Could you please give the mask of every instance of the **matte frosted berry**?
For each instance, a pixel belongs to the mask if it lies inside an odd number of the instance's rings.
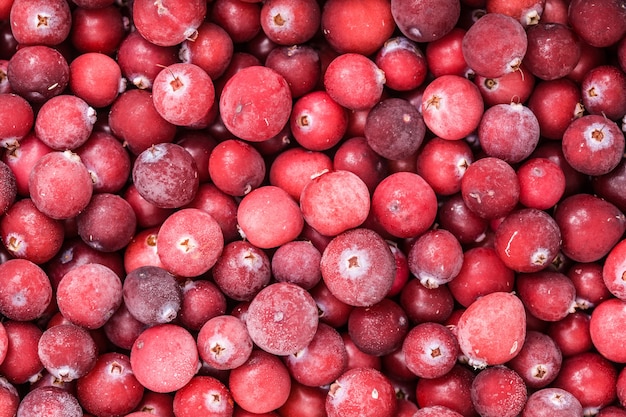
[[[470,365],[479,368],[487,366],[504,364],[517,355],[523,345],[526,335],[526,314],[523,303],[515,294],[504,292],[493,292],[482,297],[473,302],[462,314],[457,325],[457,335],[461,351],[468,357]],[[504,327],[502,323],[508,323]]]
[[[396,267],[394,257],[386,241],[378,234],[370,229],[362,228],[355,228],[342,233],[331,240],[322,254],[321,267],[323,280],[333,295],[343,302],[353,306],[371,306],[382,300],[386,296],[394,281]]]
[[[461,2],[456,0],[447,0],[443,1],[429,0],[409,1],[391,0],[391,10],[394,18],[401,32],[410,39],[417,42],[429,42],[439,40],[453,29],[459,19],[461,12]]]
[[[136,340],[130,352],[130,360],[132,369],[138,381],[148,390],[163,393],[177,391],[189,383],[198,370],[199,358],[195,339],[187,330],[180,326],[173,324],[163,324],[151,327],[142,332]],[[156,362],[159,366],[155,367]]]
[[[288,122],[292,107],[292,99],[290,87],[284,77],[277,72],[269,68],[256,65],[242,69],[234,75],[226,82],[219,101],[219,107],[222,120],[229,131],[236,136],[242,139],[255,142],[260,142],[270,139],[279,133]]]
[[[596,306],[591,315],[591,320],[589,324],[589,328],[591,339],[595,348],[606,358],[615,363],[626,363],[626,356],[623,351],[622,347],[624,342],[624,319],[626,315],[626,302],[620,299],[608,299]]]
[[[158,246],[157,251],[159,258],[167,270],[174,275],[184,277],[192,277],[201,275],[208,271],[215,264],[223,249],[224,241],[222,230],[216,220],[208,213],[199,209],[187,208],[172,213],[162,224],[157,235]]]
[[[220,315],[210,319],[200,328],[197,338],[197,344],[200,358],[209,365],[217,369],[224,370],[234,369],[244,364],[249,358],[253,348],[253,344],[244,321],[231,315]]]
[[[85,328],[71,324],[59,324],[46,329],[41,336],[38,342],[38,354],[41,361],[48,372],[53,375],[59,380],[68,382],[80,378],[88,373],[92,369],[96,362],[97,358],[97,346],[94,340],[90,334]]]
[[[305,348],[311,341],[315,335],[318,323],[317,307],[314,300],[306,290],[294,284],[288,283],[274,283],[263,289],[252,299],[246,317],[246,323],[250,336],[257,346],[274,355],[286,355],[293,354]]]
[[[514,371],[504,366],[495,366],[484,370],[477,374],[472,384],[471,393],[473,402],[478,413],[483,417],[517,417],[524,407],[528,396],[526,386],[522,378]]]
[[[50,281],[42,268],[25,259],[10,259],[0,265],[0,311],[2,315],[11,320],[28,321],[40,318],[47,309],[52,299],[52,289]],[[0,347],[0,359],[4,350]],[[6,338],[6,333],[3,328],[0,332],[4,332]]]
[[[274,248],[293,240],[301,233],[304,225],[303,215],[297,204],[287,192],[276,186],[267,185],[256,189],[245,195],[238,206],[237,217],[240,229],[244,236],[255,246],[265,249]]]
[[[363,110],[372,108],[381,98],[385,81],[384,73],[380,70],[372,60],[363,55],[352,53],[345,53],[337,57],[330,62],[324,74],[323,83],[327,93],[338,103],[342,106],[352,110]]]
[[[330,387],[326,400],[326,410],[328,417],[337,417],[351,415],[358,415],[362,417],[390,417],[394,415],[396,408],[396,399],[393,387],[385,375],[375,369],[366,367],[347,369]]]
[[[207,4],[204,0],[182,1],[163,1],[140,0],[133,2],[132,11],[134,23],[139,33],[150,42],[160,46],[173,46],[181,43],[187,39],[193,39],[197,34],[197,30],[204,20],[207,10]]]
[[[462,51],[468,66],[478,74],[487,77],[495,78],[517,70],[527,52],[527,36],[523,26],[519,21],[507,15],[499,13],[487,13],[470,26],[465,35],[462,42]]]

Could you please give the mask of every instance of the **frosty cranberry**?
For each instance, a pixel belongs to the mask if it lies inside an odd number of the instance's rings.
[[[0,372],[11,384],[24,384],[44,369],[38,354],[38,342],[42,336],[42,331],[35,323],[28,321],[15,321],[9,320],[3,322],[3,326],[6,332],[8,343],[4,359],[0,364]]]
[[[460,271],[463,263],[463,252],[460,244],[453,234],[444,229],[428,231],[418,237],[411,247],[407,255],[409,268],[412,274],[425,286],[429,288],[433,288],[452,281]]]
[[[374,191],[375,187],[384,179],[388,172],[388,165],[386,160],[372,149],[368,143],[366,138],[359,136],[350,138],[341,142],[333,157],[332,166],[335,170],[344,170],[352,172],[359,176],[367,186],[370,193]]]
[[[89,203],[76,219],[78,233],[85,243],[95,249],[104,252],[114,252],[123,249],[131,241],[136,229],[136,216],[130,204],[124,199],[116,194],[106,193],[101,193],[93,196]]]
[[[563,253],[571,259],[578,262],[592,262],[600,259],[607,254],[610,250],[620,239],[626,226],[624,214],[611,203],[589,194],[582,193],[568,197],[559,204],[554,214],[554,218],[559,226],[563,238],[562,249]]]
[[[526,54],[524,58],[524,63],[531,73],[543,80],[554,80],[565,76],[573,70],[578,62],[581,54],[578,37],[574,31],[567,26],[557,23],[546,23],[541,22],[532,26],[527,29],[528,46]]]
[[[62,54],[55,49],[42,45],[34,45],[21,48],[10,58],[7,69],[7,77],[13,92],[20,95],[31,102],[41,103],[62,93],[68,84],[69,80],[69,66]]]
[[[434,221],[436,214],[436,195],[426,181],[417,174],[406,172],[399,172],[389,176],[380,182],[372,195],[372,212],[385,230],[394,236],[406,238],[420,235],[430,227]]]
[[[626,357],[621,348],[623,341],[622,337],[623,333],[622,327],[624,311],[624,301],[617,299],[609,299],[599,304],[592,312],[589,330],[594,347],[606,358],[614,362],[621,363],[626,363]]]
[[[626,90],[626,74],[616,66],[606,65],[602,65],[591,69],[585,76],[581,84],[583,103],[586,109],[590,114],[602,115],[613,120],[620,120],[626,113],[626,95],[623,90]]]
[[[95,415],[112,416],[131,412],[140,402],[144,392],[144,388],[137,380],[132,371],[129,357],[125,354],[114,352],[110,352],[100,355],[91,371],[76,382],[76,396],[82,406],[89,412]],[[117,401],[109,401],[114,396]]]
[[[523,26],[519,21],[507,15],[499,13],[488,13],[472,24],[463,38],[462,51],[468,66],[480,75],[487,77],[498,77],[517,70],[527,51],[527,36]]]
[[[287,283],[275,283],[261,290],[251,301],[246,318],[246,323],[250,336],[257,346],[268,352],[277,355],[285,355],[292,354],[306,347],[314,337],[318,322],[317,308],[315,302],[308,292],[295,284]]]
[[[226,311],[226,298],[217,285],[210,281],[203,279],[198,279],[194,280],[188,279],[182,286],[182,290],[183,298],[179,315],[180,323],[187,328],[191,330],[199,330],[207,320],[225,313]]]
[[[234,369],[245,363],[251,354],[253,347],[253,343],[250,337],[245,323],[240,319],[230,315],[221,315],[210,319],[205,323],[201,327],[197,337],[197,343],[199,354],[201,359],[214,368],[223,370]]]
[[[270,40],[280,45],[290,45],[303,44],[312,38],[316,33],[320,23],[321,14],[320,7],[315,1],[309,0],[301,0],[293,2],[284,0],[272,0],[265,3],[261,9],[261,27]]]
[[[215,23],[208,21],[204,21],[197,31],[197,37],[193,40],[185,40],[180,47],[179,55],[183,62],[197,65],[205,71],[209,75],[212,80],[219,78],[225,71],[232,57],[234,48],[232,40],[224,29]]]
[[[357,307],[352,310],[348,319],[348,331],[353,342],[360,350],[368,354],[379,356],[387,355],[399,348],[409,328],[409,321],[407,316],[400,305],[389,299],[384,299],[379,302],[369,307]]]
[[[367,117],[364,133],[369,145],[380,155],[388,159],[401,159],[407,155],[415,153],[420,146],[424,137],[426,129],[421,115],[415,107],[407,101],[399,98],[390,98],[382,101],[371,109]]]
[[[626,13],[619,3],[605,0],[595,4],[590,4],[584,1],[576,0],[570,6],[568,12],[569,23],[577,34],[586,42],[597,47],[606,47],[616,43],[623,37],[626,31],[622,23]]]
[[[617,124],[600,115],[587,115],[573,121],[563,134],[563,153],[569,164],[578,171],[588,175],[601,175],[609,173],[619,164],[624,148],[624,137]]]
[[[282,282],[292,282],[308,290],[314,287],[321,279],[321,273],[320,266],[321,254],[319,250],[308,241],[292,241],[284,244],[277,248],[272,257],[271,264],[272,274],[277,281]]]
[[[155,266],[142,266],[128,273],[123,283],[123,300],[130,313],[138,320],[146,324],[151,325],[170,322],[177,316],[180,306],[182,296],[180,287],[174,276],[162,268]]]
[[[243,43],[251,41],[261,30],[260,17],[261,5],[237,0],[216,0],[212,8],[209,16],[212,21],[224,28],[231,38],[234,43]],[[239,16],[239,19],[233,19],[232,16]]]
[[[225,193],[234,196],[242,196],[259,187],[263,181],[266,171],[265,162],[258,150],[246,142],[235,139],[228,139],[219,143],[211,152],[208,163],[208,168],[211,179],[215,186]]]
[[[35,415],[45,408],[46,413],[52,417],[78,417],[83,416],[83,411],[79,402],[72,393],[66,391],[60,388],[54,387],[43,387],[32,390],[25,395],[17,410],[16,416],[21,417],[27,417]]]
[[[286,402],[289,395],[291,384],[291,378],[288,370],[279,357],[275,356],[260,349],[255,349],[248,360],[241,366],[231,370],[228,380],[228,384],[233,398],[238,405],[246,411],[259,414],[267,413],[280,407]],[[262,380],[266,383],[258,384]]]
[[[326,401],[326,411],[329,417],[335,417],[356,414],[365,417],[382,416],[387,417],[393,416],[396,409],[396,399],[393,387],[387,378],[380,372],[372,368],[352,368],[343,374],[331,385]]]
[[[132,369],[138,381],[147,389],[157,392],[170,392],[178,390],[187,384],[193,377],[197,371],[199,363],[198,354],[195,340],[191,334],[182,327],[172,324],[164,324],[151,327],[142,332],[135,342],[130,352],[130,360]],[[154,367],[154,362],[159,363],[159,367]]]
[[[395,277],[395,260],[386,242],[375,232],[369,229],[357,228],[342,233],[334,238],[328,245],[322,254],[321,267],[323,279],[330,291],[339,299],[347,304],[355,306],[371,306],[382,300],[390,289]]]
[[[346,369],[348,357],[344,341],[338,331],[328,325],[321,323],[318,327],[315,336],[307,346],[301,350],[285,357],[285,363],[295,381],[306,386],[313,387],[317,387],[329,384],[336,380]]]
[[[116,311],[103,326],[104,335],[113,345],[128,351],[130,350],[134,342],[137,338],[147,327],[146,325],[133,317],[128,310],[123,302]]]
[[[471,393],[473,402],[477,412],[484,417],[501,417],[505,416],[512,417],[517,416],[523,409],[527,399],[527,393],[525,384],[521,377],[514,371],[503,366],[495,366],[484,370],[478,373],[472,384]]]
[[[29,188],[32,200],[35,205],[41,212],[54,219],[67,219],[75,216],[87,206],[93,193],[93,185],[88,171],[76,153],[69,151],[56,151],[44,155],[33,167],[29,180]]]
[[[176,416],[181,417],[190,417],[196,415],[198,412],[217,417],[231,417],[234,406],[234,403],[231,395],[227,387],[217,379],[209,376],[196,376],[184,387],[177,391],[174,396],[173,409]]]
[[[70,65],[70,79],[69,84],[70,88],[74,94],[82,99],[91,106],[98,108],[110,105],[124,88],[121,71],[118,64],[109,56],[99,53],[87,53],[81,55],[72,61]]]
[[[477,299],[469,306],[461,316],[457,326],[457,335],[461,351],[469,358],[469,363],[475,367],[504,364],[518,354],[524,343],[526,332],[526,314],[523,303],[514,294],[502,292],[494,292]],[[506,326],[502,326],[503,321],[509,324]]]
[[[89,263],[77,266],[64,275],[59,283],[56,294],[58,307],[62,313],[69,321],[80,326],[91,329],[102,327],[119,307],[122,301],[122,283],[116,273],[104,265],[93,263]]]
[[[171,143],[162,143],[154,145],[140,154],[135,161],[132,171],[132,178],[138,192],[148,201],[162,208],[175,208],[183,206],[191,202],[195,196],[199,183],[195,161],[191,155],[181,146]]]
[[[223,235],[220,227],[216,220],[209,214],[199,209],[188,208],[177,211],[168,217],[161,226],[157,235],[158,245],[157,250],[159,258],[167,270],[174,275],[188,277],[198,276],[208,271],[215,263],[223,248]]]
[[[214,103],[215,93],[212,81],[208,74],[199,66],[188,63],[176,63],[162,69],[154,80],[152,87],[154,106],[158,113],[167,121],[177,126],[191,126],[202,121],[206,117]]]
[[[251,301],[254,295],[269,283],[271,275],[270,259],[266,252],[246,241],[234,241],[225,245],[223,250],[212,270],[213,279],[226,296],[238,301]]]
[[[514,272],[504,264],[493,248],[487,247],[479,247],[466,250],[463,255],[463,264],[460,271],[456,276],[447,286],[457,302],[459,302],[462,306],[467,307],[478,298],[489,293],[500,291],[504,292],[513,290],[514,278]]]
[[[14,257],[28,260],[34,263],[39,264],[50,261],[61,248],[65,234],[62,223],[45,215],[39,211],[31,199],[25,198],[14,203],[0,220],[0,232],[5,249]]]
[[[520,298],[524,303],[529,312],[534,316],[545,321],[558,321],[574,311],[576,294],[574,285],[565,275],[558,272],[546,271],[542,271],[530,274],[521,274],[517,277],[516,284],[517,290]]]
[[[53,149],[62,151],[75,149],[87,141],[93,129],[93,126],[96,120],[96,111],[91,107],[82,99],[76,96],[62,94],[51,98],[44,103],[38,112],[35,124],[35,132],[38,138]],[[59,116],[63,119],[65,123],[58,123]]]
[[[525,0],[513,2],[509,2],[501,0],[490,0],[485,2],[486,10],[489,13],[500,13],[508,15],[516,19],[526,27],[536,24],[541,17],[544,9],[545,0]]]
[[[459,352],[458,342],[452,332],[446,327],[441,324],[435,323],[422,323],[411,329],[404,340],[402,346],[406,362],[408,368],[419,377],[424,378],[437,378],[442,376],[449,372],[455,365]]]
[[[231,77],[225,85],[219,101],[219,107],[222,120],[229,131],[239,138],[250,141],[260,142],[270,139],[281,131],[288,121],[292,107],[292,100],[290,88],[284,77],[277,72],[269,68],[260,66],[252,66],[241,70]]]
[[[498,255],[507,267],[519,272],[535,272],[546,268],[556,256],[560,248],[561,234],[558,226],[552,217],[540,210],[534,209],[521,209],[508,214],[496,230],[494,246]]]
[[[579,416],[583,416],[583,409],[580,403],[573,394],[565,390],[558,388],[545,388],[534,392],[529,395],[521,417],[556,417]]]
[[[18,393],[16,388],[4,378],[0,378],[0,399],[2,400],[0,408],[0,414],[4,417],[15,416],[19,406],[21,399]]]
[[[71,43],[79,52],[86,53],[94,52],[111,55],[117,51],[120,44],[127,33],[126,23],[121,10],[115,6],[108,0],[108,4],[93,8],[78,7],[72,10],[72,28],[68,38]]]
[[[172,142],[176,133],[176,127],[162,118],[156,110],[150,92],[137,89],[131,89],[121,94],[113,103],[109,112],[109,126],[112,133],[126,145],[132,154],[137,155],[155,144],[167,142]]]
[[[584,110],[581,104],[582,96],[579,87],[572,81],[566,78],[556,80],[544,81],[536,86],[529,98],[528,106],[533,112],[537,118],[540,126],[541,135],[549,139],[560,140],[563,134],[573,120],[581,116]]]
[[[5,147],[14,145],[30,132],[34,123],[34,114],[33,109],[29,102],[19,95],[10,93],[4,93],[0,95],[0,102],[4,108],[11,108],[12,112],[3,112],[0,116],[0,142]]]
[[[467,168],[473,161],[474,157],[468,144],[464,141],[450,141],[435,137],[425,143],[417,156],[416,165],[416,173],[426,180],[436,193],[440,195],[450,195],[460,191],[460,187],[461,179]]]
[[[450,291],[447,286],[439,286],[435,288],[428,288],[423,285],[416,279],[410,279],[403,288],[400,294],[400,303],[406,312],[411,321],[415,323],[430,322],[444,323],[449,318],[453,311],[454,307],[454,299]]]
[[[374,106],[380,99],[382,95],[385,78],[384,73],[378,68],[374,62],[365,56],[354,53],[346,53],[337,57],[330,62],[324,75],[323,83],[327,93],[339,104],[351,110],[359,110],[368,109]],[[353,81],[358,79],[358,83]]]
[[[528,386],[536,389],[545,387],[553,381],[557,376],[562,363],[562,354],[558,346],[552,338],[546,334],[535,331],[528,331],[525,340],[524,345],[517,356],[508,362],[508,366],[519,374]]]
[[[42,316],[47,309],[52,299],[52,288],[45,272],[38,266],[30,261],[23,259],[10,259],[0,265],[0,311],[7,319],[25,321],[34,320]],[[0,352],[4,351],[0,347]]]
[[[92,369],[96,362],[97,358],[97,347],[92,337],[88,331],[81,327],[71,324],[61,324],[52,327],[44,331],[38,343],[38,353],[41,361],[46,370],[59,379],[63,381],[71,381],[80,378],[88,373]]]
[[[468,368],[458,363],[456,363],[449,372],[442,376],[437,378],[428,379],[424,378],[418,380],[416,387],[416,402],[420,407],[425,408],[436,406],[443,406],[455,411],[466,417],[475,416],[477,415],[472,404],[470,391],[475,374]]]
[[[431,406],[425,407],[417,410],[413,416],[416,417],[458,417],[463,415],[459,413],[450,408],[444,406],[438,405]]]
[[[370,208],[370,195],[367,186],[357,175],[347,171],[340,170],[325,173],[310,180],[303,189],[300,198],[300,207],[305,221],[312,227],[320,233],[327,236],[334,236],[344,231],[361,225],[367,218]]]
[[[544,210],[554,206],[561,198],[565,191],[565,176],[562,169],[554,162],[546,158],[529,158],[517,170],[517,174],[520,187],[520,195],[519,199],[520,203],[529,208]]]
[[[475,76],[474,81],[482,95],[484,101],[487,106],[492,106],[497,104],[526,103],[528,99],[531,95],[535,86],[536,77],[521,63],[519,71],[510,72],[498,77],[487,77],[480,75]]]
[[[402,36],[398,36],[387,40],[377,54],[375,58],[375,63],[385,74],[386,86],[397,91],[409,91],[414,89],[421,85],[425,80],[428,72],[428,67],[426,58],[419,47],[412,41]]]
[[[322,151],[330,149],[338,143],[345,134],[348,123],[348,115],[345,109],[337,103],[325,91],[315,91],[301,97],[295,102],[290,119],[290,125],[291,131],[294,137],[299,144],[306,149],[314,151]]]
[[[548,333],[557,344],[564,357],[568,356],[572,356],[592,349],[593,345],[590,335],[589,326],[590,328],[590,315],[581,311],[577,311],[568,315],[560,321],[551,323],[547,330]]]
[[[194,1],[188,2],[182,1],[170,2],[164,3],[160,1],[156,3],[146,0],[141,0],[133,3],[132,11],[134,24],[141,35],[149,41],[157,45],[164,46],[171,46],[176,45],[182,42],[186,39],[193,39],[196,35],[197,29],[203,21],[207,11],[206,1]]]
[[[304,222],[297,203],[281,188],[273,186],[264,186],[252,191],[243,198],[238,207],[237,216],[242,234],[254,245],[261,248],[270,248],[277,247],[296,238],[302,230]]]
[[[421,109],[426,126],[438,137],[448,140],[458,140],[464,138],[477,128],[483,114],[483,101],[479,90],[472,82],[463,77],[455,75],[444,75],[433,80],[424,90]]]
[[[498,158],[486,157],[472,163],[466,171],[461,182],[461,191],[463,200],[469,209],[480,217],[490,219],[501,217],[509,213],[518,203],[519,195],[519,184],[514,169],[506,162]]]
[[[536,117],[528,107],[518,103],[494,105],[485,111],[478,128],[478,135],[481,147],[488,156],[500,158],[510,163],[519,162],[526,158],[533,152],[539,141],[540,127]]]
[[[119,140],[109,133],[98,131],[92,133],[87,142],[75,150],[90,173],[96,193],[115,193],[120,191],[127,183],[131,168],[130,155]]]
[[[48,0],[37,3],[32,3],[26,0],[15,0],[11,8],[10,19],[13,35],[20,44],[27,45],[46,45],[50,46],[57,45],[64,41],[69,35],[71,27],[71,10],[66,0]]]
[[[616,392],[617,372],[613,363],[596,352],[586,352],[564,358],[560,373],[551,386],[563,389],[573,394],[581,404],[585,413],[592,414],[597,413],[598,410],[612,403],[616,398]]]
[[[290,86],[292,97],[297,98],[311,92],[319,81],[321,73],[320,53],[312,47],[305,44],[304,45],[280,46],[273,49],[266,58],[265,65],[279,73],[284,77]]]
[[[428,42],[435,41],[441,38],[451,31],[456,24],[460,16],[461,3],[457,0],[435,1],[419,1],[403,2],[395,0],[391,2],[391,10],[394,18],[401,32],[410,39],[419,42]]]

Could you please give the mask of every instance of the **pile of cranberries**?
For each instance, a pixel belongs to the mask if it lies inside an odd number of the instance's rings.
[[[0,417],[541,417],[626,417],[626,73],[626,0],[0,0]]]

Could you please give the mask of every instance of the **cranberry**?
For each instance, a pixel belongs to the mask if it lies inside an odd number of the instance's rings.
[[[23,46],[10,58],[7,69],[7,75],[12,91],[20,95],[29,101],[37,103],[41,103],[62,93],[68,85],[70,72],[68,62],[60,52],[50,47],[42,45]]]
[[[418,42],[430,42],[440,39],[452,30],[459,19],[461,10],[460,2],[456,0],[436,1],[417,1],[405,2],[393,0],[391,6],[391,11],[400,31],[411,40]]]
[[[578,38],[573,30],[565,25],[557,23],[547,23],[539,22],[538,24],[530,26],[527,30],[528,46],[526,54],[524,58],[524,63],[529,70],[537,77],[543,80],[553,80],[561,78],[573,71],[579,60],[581,53]]]
[[[526,27],[537,24],[537,22],[542,16],[544,10],[545,0],[520,0],[511,2],[504,0],[487,0],[485,6],[487,13],[499,13],[508,15],[518,20]]]
[[[583,415],[583,410],[582,406],[576,397],[571,393],[565,390],[558,388],[545,388],[534,392],[528,396],[527,402],[521,415],[523,417],[532,417],[555,416],[553,417],[578,416]]]
[[[382,96],[385,76],[382,70],[370,59],[363,55],[352,53],[345,53],[337,57],[331,61],[326,70],[323,79],[324,87],[331,98],[341,105],[351,110],[359,110],[370,109],[379,101]],[[351,82],[352,79],[360,79],[358,86]]]
[[[11,320],[28,321],[40,318],[47,309],[52,299],[52,286],[44,270],[31,261],[24,259],[10,259],[0,265],[0,279],[1,283],[0,298],[0,311],[2,315]],[[0,349],[5,355],[7,349]],[[6,339],[6,332],[3,328],[4,335]]]
[[[365,353],[377,356],[381,356],[389,354],[400,347],[404,338],[408,331],[409,323],[408,317],[400,305],[389,299],[384,299],[379,302],[369,307],[356,307],[350,313],[347,324],[350,337],[356,346]],[[381,337],[384,333],[385,337]]]
[[[507,362],[518,354],[522,347],[526,336],[526,315],[522,301],[516,296],[510,293],[500,292],[493,292],[482,297],[473,302],[461,316],[457,326],[458,339],[461,350],[468,358],[471,365],[478,368],[490,365],[500,365]],[[502,321],[507,321],[508,326],[501,326]]]
[[[183,42],[180,49],[179,55],[184,63],[189,63],[197,65],[201,68],[209,75],[212,80],[219,78],[226,70],[233,55],[234,49],[233,41],[225,30],[217,24],[206,21],[198,28],[195,39],[188,39]]]
[[[522,378],[514,371],[501,365],[488,368],[478,373],[473,381],[471,389],[471,397],[477,412],[483,417],[507,416],[512,417],[517,416],[523,409],[526,403],[527,395],[526,387]]]
[[[207,9],[206,2],[198,0],[189,2],[181,1],[168,2],[164,5],[161,1],[154,5],[154,2],[140,0],[133,3],[132,9],[133,15],[133,20],[137,29],[142,36],[152,43],[162,46],[172,46],[180,43],[186,39],[197,37],[197,29],[204,19]]]
[[[526,31],[520,22],[510,16],[500,13],[487,13],[470,26],[463,39],[462,46],[462,51],[468,66],[478,74],[487,77],[499,77],[505,74],[518,70],[521,63],[526,54],[528,43]]]
[[[291,91],[284,77],[270,68],[258,66],[252,66],[241,70],[231,77],[226,84],[220,98],[219,105],[221,116],[226,128],[236,136],[242,139],[257,142],[268,140],[280,132],[288,121],[292,108],[292,102]]]
[[[477,87],[469,80],[457,75],[444,75],[435,79],[424,88],[421,109],[426,126],[437,136],[447,140],[457,140],[462,139],[470,134],[478,127],[484,111],[482,97]]]
[[[601,115],[613,120],[620,120],[626,113],[626,85],[626,74],[616,66],[606,65],[602,65],[589,70],[582,80],[581,84],[583,103],[587,111],[592,114]]]
[[[265,65],[274,70],[283,76],[290,87],[292,98],[298,98],[312,91],[319,82],[321,75],[321,65],[319,52],[311,46],[303,45],[280,46],[273,49],[268,55],[265,61]]]
[[[606,47],[616,43],[626,34],[626,29],[622,23],[626,13],[619,3],[608,0],[601,1],[596,4],[590,4],[581,0],[575,0],[571,2],[568,13],[569,23],[579,36],[585,41],[591,45],[599,47]]]
[[[64,41],[69,35],[71,26],[71,11],[68,3],[64,0],[48,0],[36,3],[29,2],[28,0],[14,0],[11,8],[10,15],[10,20],[13,34],[18,43],[25,45],[45,45],[52,46],[57,45]]]
[[[57,387],[41,387],[33,390],[24,396],[17,410],[17,416],[24,416],[33,415],[39,412],[39,410],[45,409],[47,413],[53,416],[79,417],[84,415],[80,404],[74,395]]]
[[[589,330],[594,347],[606,358],[617,363],[625,363],[626,360],[620,347],[622,342],[621,337],[622,333],[621,327],[624,305],[624,301],[619,299],[609,299],[600,303],[592,312]]]
[[[337,417],[348,414],[355,414],[367,417],[373,416],[388,417],[393,416],[396,408],[396,399],[393,387],[387,378],[380,372],[372,368],[363,367],[350,369],[343,374],[331,385],[326,401],[326,411],[329,417]]]
[[[366,56],[375,53],[393,33],[395,27],[395,23],[389,2],[378,0],[356,1],[357,0],[344,1],[332,0],[324,3],[321,18],[321,27],[324,37],[333,49],[341,53],[358,53]]]
[[[398,36],[387,40],[377,54],[375,58],[375,63],[385,74],[386,86],[397,91],[410,91],[420,86],[426,79],[428,72],[427,58],[416,43],[402,36]]]
[[[117,51],[126,34],[127,26],[121,10],[113,5],[111,0],[107,0],[96,8],[88,8],[84,6],[75,8],[72,13],[72,27],[69,35],[69,39],[73,46],[80,52],[88,53],[93,52],[110,55]]]

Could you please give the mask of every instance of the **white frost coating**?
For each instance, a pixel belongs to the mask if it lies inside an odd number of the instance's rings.
[[[540,247],[535,250],[531,255],[530,260],[532,265],[542,266],[546,264],[547,263],[552,261],[553,260],[549,259],[550,253],[548,249]]]
[[[274,313],[273,321],[277,323],[282,321],[284,318],[284,314],[282,311],[278,311]]]
[[[23,291],[18,291],[20,292],[15,293],[12,298],[12,305],[18,307],[22,307],[26,305],[26,301],[27,301]]]
[[[367,251],[359,249],[355,247],[351,247],[342,251],[339,260],[339,271],[341,275],[350,279],[355,279],[360,278],[364,275],[367,274],[370,269],[371,265],[370,257]]]
[[[607,125],[603,123],[593,123],[587,127],[583,133],[585,139],[585,143],[591,151],[595,151],[604,149],[612,146],[614,141],[614,137],[611,129],[607,128]]]
[[[160,310],[158,316],[160,323],[166,323],[170,322],[176,318],[178,310],[176,305],[172,303],[165,303]]]
[[[51,368],[47,369],[54,377],[62,381],[67,382],[75,380],[79,376],[77,370],[69,366],[63,366],[56,368]]]
[[[142,162],[148,163],[152,163],[156,162],[160,160],[165,156],[166,152],[164,147],[158,145],[154,145],[141,153],[139,157]]]
[[[193,251],[199,246],[197,241],[191,236],[183,236],[178,240],[177,245],[178,250],[183,253],[188,253]]]
[[[22,235],[15,233],[9,233],[6,237],[5,242],[8,251],[17,257],[25,257],[28,244],[24,240]]]
[[[518,343],[516,340],[513,344],[509,353],[512,355],[513,354],[517,351],[518,347]]]
[[[377,389],[373,389],[372,392],[372,397],[373,399],[377,399],[379,398],[379,394]]]

